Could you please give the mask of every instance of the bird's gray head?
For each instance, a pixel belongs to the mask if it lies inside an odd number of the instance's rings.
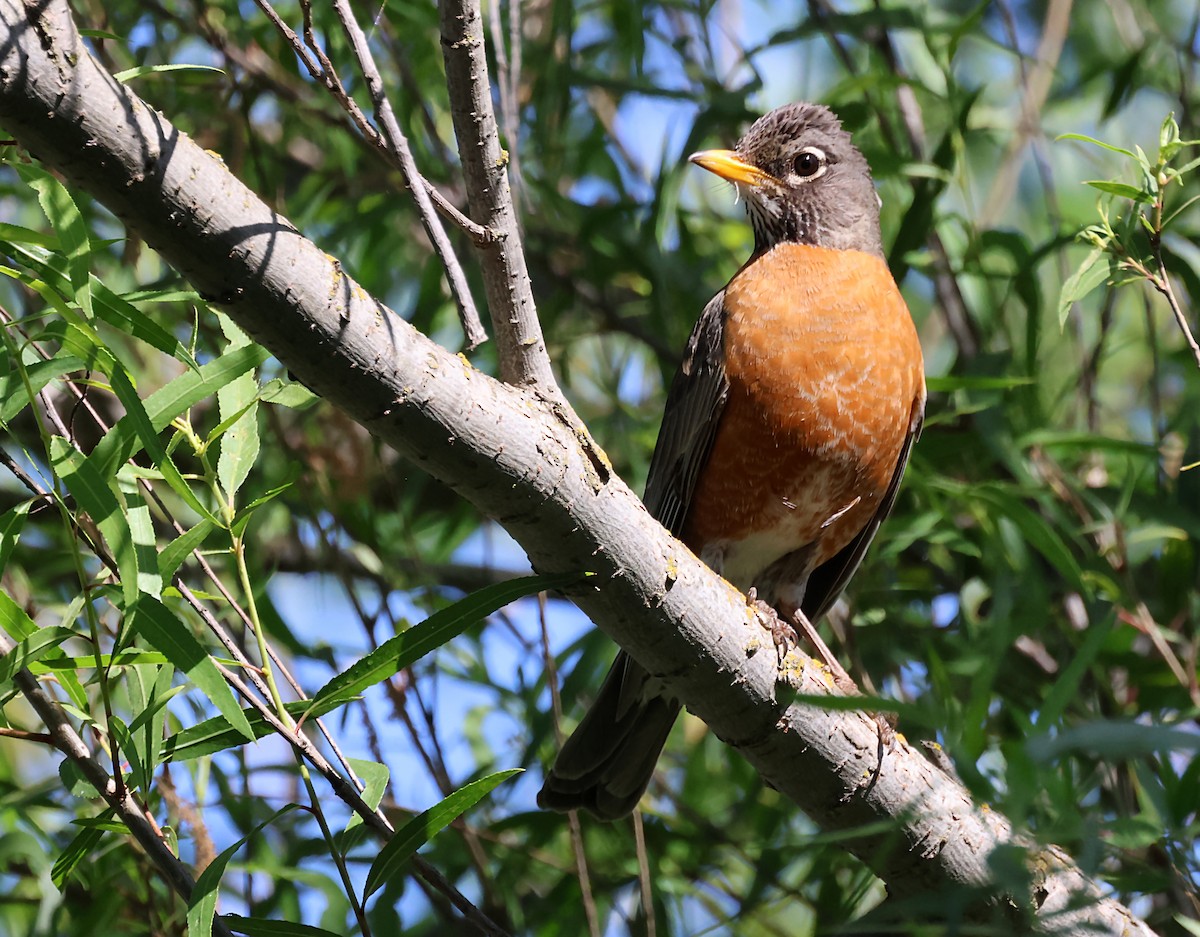
[[[691,155],[690,161],[734,183],[746,197],[747,209],[754,230],[756,254],[785,241],[838,249],[853,249],[883,256],[879,223],[879,202],[867,163],[832,110],[817,104],[795,103],[775,109],[755,122],[732,150],[709,150]]]

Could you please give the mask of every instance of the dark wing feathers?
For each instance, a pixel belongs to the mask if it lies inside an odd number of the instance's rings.
[[[689,339],[683,361],[672,382],[668,394],[663,422],[650,466],[643,501],[652,515],[677,537],[681,534],[699,474],[710,453],[729,390],[723,359],[724,295],[723,289],[706,306]]]
[[[603,819],[615,819],[631,812],[647,787],[659,755],[679,711],[679,704],[650,687],[648,673],[622,650],[617,657],[597,697],[579,725],[563,745],[537,799],[542,806],[560,811],[584,807]],[[729,390],[723,362],[724,291],[709,301],[691,334],[682,363],[669,389],[664,418],[649,470],[644,501],[651,514],[677,537],[682,532],[700,470],[708,458]]]

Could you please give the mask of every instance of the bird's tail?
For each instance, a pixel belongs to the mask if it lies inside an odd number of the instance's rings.
[[[596,699],[572,735],[566,740],[539,794],[538,803],[543,808],[561,811],[583,808],[604,820],[614,820],[631,813],[644,793],[670,731],[680,711],[680,705],[655,692],[647,672],[623,652],[618,655]]]

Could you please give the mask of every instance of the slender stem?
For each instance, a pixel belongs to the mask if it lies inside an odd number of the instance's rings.
[[[369,921],[351,878],[342,852],[335,840],[326,818],[306,764],[302,759],[297,759],[300,773],[309,797],[310,811],[317,823],[325,840],[327,849],[337,869],[346,895],[351,905],[363,937],[372,937]]]
[[[645,921],[646,937],[656,937],[657,933],[653,902],[653,894],[642,813],[639,809],[635,809],[632,816],[635,838],[635,845],[638,862],[638,875],[640,895]]]
[[[232,551],[239,579],[245,598],[246,608],[251,620],[251,629],[257,643],[261,671],[267,684],[272,702],[281,721],[290,728],[295,724],[285,706],[276,682],[263,627],[258,613],[252,585],[245,557],[245,537],[240,535],[234,538]]]
[[[1162,252],[1162,218],[1164,202],[1164,194],[1161,186],[1154,207],[1153,233],[1149,239],[1157,268],[1157,275],[1149,277],[1149,281],[1159,293],[1165,297],[1192,353],[1198,367],[1200,367],[1200,346],[1195,338],[1185,314],[1175,294],[1165,263]]]
[[[266,0],[254,1],[290,45],[310,75],[326,89],[351,119],[368,144],[390,164],[399,170],[416,203],[424,227],[447,272],[448,283],[457,306],[469,347],[473,348],[487,339],[461,267],[444,230],[430,209],[430,204],[448,220],[467,234],[478,247],[494,241],[493,233],[466,217],[428,181],[417,170],[405,137],[398,131],[388,140],[375,129],[343,86],[335,68],[311,33],[311,6],[304,3],[306,42],[288,26]],[[348,21],[357,30],[357,25],[347,10]],[[378,79],[378,72],[372,61],[370,66]]]
[[[590,937],[600,937],[601,932],[599,918],[593,893],[583,840],[582,827],[578,811],[571,811],[568,815],[568,825],[576,873],[580,886],[586,920]],[[550,690],[556,747],[561,750],[565,737],[562,727],[562,705],[556,661],[550,647],[549,630],[546,613],[546,593],[538,593],[540,638],[546,682]]]
[[[421,222],[445,269],[448,284],[456,302],[469,351],[475,348],[487,339],[464,272],[432,203],[429,193],[432,189],[420,174],[406,137],[399,126],[366,37],[356,20],[347,0],[334,0],[334,9],[348,38],[366,84],[375,112],[376,119],[393,160],[400,170],[406,186],[415,201]]]

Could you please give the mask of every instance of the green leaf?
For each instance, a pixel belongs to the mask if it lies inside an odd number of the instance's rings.
[[[1015,375],[1000,377],[966,376],[953,375],[955,376],[926,377],[927,390],[934,392],[950,392],[958,390],[1005,390],[1035,384],[1037,378]]]
[[[340,935],[318,927],[292,922],[276,921],[258,918],[248,918],[233,914],[221,915],[221,920],[231,931],[251,937],[340,937]]]
[[[217,526],[212,519],[203,518],[195,526],[176,538],[162,550],[159,556],[159,569],[164,587],[170,583],[181,565],[204,541]]]
[[[93,310],[97,317],[118,329],[174,357],[193,368],[197,366],[189,351],[172,335],[136,308],[131,300],[120,296],[93,275],[89,280],[92,296]],[[23,229],[0,225],[0,234],[5,239],[0,242],[0,252],[6,253],[33,271],[52,289],[62,293],[70,292],[69,264],[63,255],[28,246],[29,239],[18,235]],[[198,298],[192,293],[193,302]]]
[[[971,489],[972,496],[995,507],[999,513],[1015,525],[1027,541],[1075,588],[1089,595],[1091,590],[1084,581],[1079,564],[1062,538],[1042,517],[1011,492],[992,486],[980,485]]]
[[[195,370],[185,372],[144,400],[144,409],[154,431],[160,431],[191,407],[214,394],[226,383],[267,360],[268,353],[259,346],[250,345],[221,356]],[[141,449],[137,442],[139,435],[133,420],[121,419],[104,437],[89,457],[102,474],[114,474],[119,464],[128,460]]]
[[[135,432],[142,446],[146,450],[168,484],[185,502],[189,507],[202,517],[209,516],[207,509],[199,500],[172,460],[165,446],[159,438],[158,432],[136,390],[123,368],[114,368],[110,374],[110,380],[114,391],[126,410],[125,416],[121,419],[120,424],[127,424]]]
[[[65,883],[79,863],[94,851],[103,837],[105,829],[89,825],[82,828],[56,860],[51,871],[51,881],[61,892]],[[111,820],[116,813],[110,809],[101,816],[105,820]]]
[[[1075,133],[1062,134],[1055,138],[1056,142],[1066,140],[1075,140],[1089,143],[1136,160],[1137,156],[1132,151],[1109,144],[1092,137],[1086,135]]]
[[[130,698],[131,709],[136,715],[127,728],[137,748],[138,761],[146,768],[146,775],[143,780],[147,790],[152,782],[152,775],[160,763],[158,758],[167,715],[167,705],[174,698],[187,690],[186,685],[173,686],[174,667],[169,666],[132,666],[128,668],[125,684]]]
[[[117,565],[126,606],[136,603],[138,592],[138,560],[126,514],[116,495],[90,461],[64,439],[56,436],[51,439],[50,454],[52,466],[77,502],[80,508],[88,513],[103,535],[108,549]]]
[[[123,772],[127,784],[132,788],[143,791],[149,791],[153,779],[147,764],[142,761],[140,751],[125,722],[116,713],[109,719],[107,727],[114,737],[121,756],[128,765],[128,772]]]
[[[246,739],[244,734],[233,729],[224,717],[215,717],[176,733],[163,741],[160,748],[159,761],[185,761],[210,755],[245,743]],[[285,709],[294,720],[318,718],[337,708],[337,703],[327,703],[318,708],[310,708],[310,701],[294,701],[285,704]],[[257,709],[248,707],[242,710],[242,715],[249,725],[252,736],[256,740],[273,733],[275,729]]]
[[[368,897],[384,884],[397,878],[413,854],[433,836],[477,803],[501,783],[523,769],[508,769],[481,778],[464,786],[433,807],[416,816],[397,831],[380,852],[369,870],[364,888],[364,896]]]
[[[122,83],[126,83],[132,80],[149,75],[172,72],[213,72],[219,75],[226,74],[222,69],[211,66],[197,64],[177,63],[178,64],[143,65],[113,73],[113,78]]]
[[[257,419],[258,384],[253,372],[246,372],[229,381],[217,393],[221,421],[233,421],[221,438],[221,449],[217,467],[218,478],[227,498],[232,503],[258,457],[260,446]],[[218,319],[229,343],[227,351],[233,351],[251,344],[250,339],[225,314],[219,314]]]
[[[274,378],[263,387],[259,397],[263,402],[295,409],[304,409],[316,403],[320,398],[302,384],[294,381],[285,381],[279,378]]]
[[[1038,429],[1022,435],[1017,440],[1017,447],[1023,451],[1036,446],[1044,447],[1069,448],[1126,454],[1146,459],[1157,461],[1159,454],[1157,447],[1147,443],[1110,437],[1099,434],[1067,430],[1045,429]]]
[[[10,558],[19,541],[32,502],[26,501],[18,504],[0,516],[0,574],[6,569]]]
[[[1174,916],[1173,920],[1185,930],[1194,937],[1200,937],[1200,921],[1198,921],[1187,918],[1182,914],[1178,914]]]
[[[7,685],[18,671],[39,660],[49,652],[59,647],[63,642],[75,636],[75,632],[61,625],[37,629],[33,634],[17,642],[12,650],[0,657],[0,687]],[[19,610],[7,595],[0,593],[0,614],[5,620]]]
[[[300,473],[300,465],[294,464],[286,470],[286,474],[291,477],[284,483],[265,492],[240,508],[235,516],[234,522],[230,525],[230,529],[234,536],[241,536],[250,518],[257,509],[292,488],[295,479]]]
[[[75,301],[89,318],[93,315],[90,278],[91,250],[86,225],[78,208],[65,186],[46,171],[35,165],[15,163],[16,168],[23,180],[37,192],[39,203],[58,236],[60,248],[68,262],[69,275]]]
[[[0,375],[0,422],[9,422],[30,403],[26,382],[35,394],[41,390],[49,383],[65,374],[85,370],[86,365],[81,359],[72,355],[61,353],[47,360],[34,361],[24,366],[24,377],[16,366],[8,373]]]
[[[134,550],[137,556],[138,576],[137,580],[138,590],[156,598],[161,598],[162,579],[158,569],[159,556],[156,537],[149,508],[144,499],[139,484],[127,470],[130,466],[126,465],[118,475],[118,480],[126,505],[126,514]]]
[[[1130,184],[1107,180],[1086,180],[1084,184],[1107,194],[1130,199],[1137,202],[1149,203],[1153,201],[1153,197],[1151,193]]]
[[[364,789],[361,794],[363,801],[372,809],[378,808],[390,777],[390,771],[386,765],[375,762],[350,758],[348,763],[356,775],[364,781]],[[365,822],[358,813],[353,813],[346,828],[347,833]]]
[[[1200,752],[1200,736],[1191,731],[1135,722],[1121,722],[1113,720],[1097,720],[1087,724],[1058,730],[1052,735],[1036,736],[1027,742],[1029,756],[1036,761],[1047,762],[1073,752],[1083,752],[1106,759],[1131,759],[1148,755],[1175,751],[1193,753]]]
[[[127,650],[114,655],[105,654],[82,657],[73,657],[63,656],[29,665],[32,673],[57,673],[67,670],[79,670],[100,667],[112,669],[153,665],[161,665],[169,663],[165,655],[155,651]],[[175,689],[186,690],[182,685]]]
[[[1051,687],[1037,713],[1037,725],[1043,727],[1053,726],[1060,718],[1076,695],[1084,677],[1103,647],[1115,623],[1115,615],[1110,614],[1101,621],[1092,624],[1088,629],[1081,646],[1071,655],[1067,665]]]
[[[1109,273],[1108,263],[1102,263],[1106,253],[1098,249],[1094,249],[1089,253],[1080,266],[1064,283],[1059,298],[1058,314],[1060,329],[1064,327],[1072,306],[1107,280]]]
[[[243,845],[268,825],[288,813],[299,808],[294,804],[289,804],[259,824],[245,836],[221,852],[205,869],[197,879],[189,904],[187,919],[187,932],[190,937],[211,937],[220,881],[230,860]]]
[[[582,574],[567,574],[554,576],[530,576],[490,585],[433,614],[422,623],[390,639],[330,681],[312,697],[312,706],[332,701],[340,704],[358,696],[367,688],[391,677],[511,602],[539,591],[565,588],[580,581]]]
[[[151,646],[165,654],[174,666],[185,674],[216,707],[229,724],[247,740],[254,740],[254,735],[243,711],[237,704],[230,688],[203,647],[180,620],[159,599],[142,594],[132,609],[127,609],[133,630],[144,638]]]

